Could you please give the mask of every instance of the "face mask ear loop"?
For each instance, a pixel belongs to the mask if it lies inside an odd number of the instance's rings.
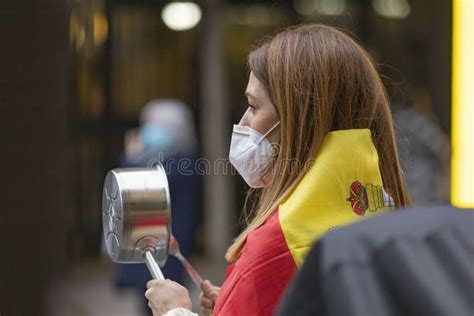
[[[280,121],[279,121],[271,128],[270,129],[270,130],[265,133],[257,143],[257,144],[261,142],[262,140],[266,138],[266,136],[272,132],[280,123]]]

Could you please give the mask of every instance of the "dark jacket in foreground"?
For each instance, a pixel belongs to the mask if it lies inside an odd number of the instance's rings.
[[[301,270],[293,282],[281,304],[277,315],[415,315],[474,315],[474,210],[464,210],[447,207],[416,208],[382,215],[340,229],[330,233],[315,244]]]

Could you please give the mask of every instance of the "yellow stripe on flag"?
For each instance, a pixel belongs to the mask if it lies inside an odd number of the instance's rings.
[[[362,218],[362,215],[366,216],[391,209],[388,199],[384,197],[382,190],[382,180],[379,168],[379,159],[371,137],[371,132],[367,129],[360,129],[356,130],[344,130],[331,132],[326,135],[321,149],[313,165],[286,201],[279,208],[279,219],[288,246],[297,265],[301,266],[307,253],[315,240],[328,231]],[[363,210],[363,214],[358,215],[356,212]]]

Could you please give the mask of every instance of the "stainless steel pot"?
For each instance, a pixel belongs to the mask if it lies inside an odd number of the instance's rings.
[[[159,165],[154,169],[137,168],[119,169],[112,169],[106,176],[103,190],[102,207],[103,230],[105,243],[108,254],[114,262],[125,263],[132,263],[145,262],[155,279],[164,279],[162,274],[156,262],[162,267],[166,263],[168,252],[171,230],[171,209],[168,182],[163,166]]]

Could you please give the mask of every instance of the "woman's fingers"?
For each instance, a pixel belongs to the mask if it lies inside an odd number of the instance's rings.
[[[203,297],[202,297],[200,301],[200,304],[202,308],[207,308],[212,309],[214,307],[214,303],[210,299]]]
[[[151,308],[154,315],[159,315],[166,314],[170,310],[180,307],[188,309],[192,309],[191,300],[187,289],[175,282],[168,280],[152,280],[147,283],[147,289],[145,292],[145,296],[149,301],[148,306]]]
[[[161,288],[166,286],[168,281],[162,280],[152,280],[147,283],[147,289],[145,292],[145,296],[149,301],[159,290],[160,292]]]
[[[206,280],[201,283],[201,290],[206,294],[210,292],[214,287],[210,281],[208,280]]]
[[[220,288],[213,285],[209,280],[204,280],[206,281],[202,282],[201,287],[202,292],[200,295],[200,302],[202,314],[207,316],[208,315],[212,315],[215,304],[216,301],[220,290]]]
[[[205,296],[209,298],[213,301],[215,302],[217,299],[218,293],[219,295],[220,288],[213,285],[209,280],[205,280],[201,285],[201,288],[203,292],[204,296]]]
[[[218,288],[214,288],[210,293],[210,295],[209,295],[211,299],[211,300],[215,302],[217,299],[219,292],[220,289]]]
[[[157,287],[166,285],[168,281],[169,282],[171,281],[169,280],[156,280],[154,279],[147,282],[147,288],[149,289],[153,287]]]

